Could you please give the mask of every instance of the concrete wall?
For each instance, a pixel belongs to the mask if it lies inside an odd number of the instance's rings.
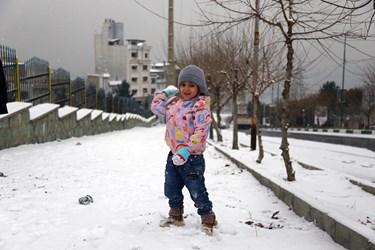
[[[156,120],[155,116],[147,119],[135,114],[111,114],[105,113],[99,110],[84,109],[80,109],[73,107],[66,106],[61,108],[56,104],[50,104],[46,103],[33,106],[29,103],[14,102],[7,104],[9,113],[4,115],[0,115],[0,150],[25,144],[42,143],[59,139],[66,139],[72,137],[81,137],[87,135],[93,135],[112,131],[132,128],[138,126],[148,127]]]

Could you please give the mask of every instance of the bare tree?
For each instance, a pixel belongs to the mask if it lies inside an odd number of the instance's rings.
[[[254,120],[258,138],[259,152],[257,162],[260,163],[264,157],[264,153],[261,136],[260,121],[260,110],[256,108],[260,103],[260,97],[271,84],[282,79],[279,68],[281,64],[283,56],[279,44],[272,41],[277,38],[270,36],[261,42],[261,48],[258,63],[259,70],[254,74],[254,67],[251,56],[252,52],[251,38],[248,33],[248,27],[240,26],[230,30],[217,32],[212,32],[210,36],[197,34],[190,32],[189,37],[184,44],[178,43],[179,49],[177,59],[178,64],[183,65],[194,62],[200,63],[205,70],[209,78],[211,94],[213,98],[212,104],[212,110],[216,112],[217,122],[214,118],[212,124],[218,136],[218,141],[222,141],[222,136],[220,130],[221,118],[220,114],[222,107],[232,100],[233,109],[238,101],[233,99],[240,95],[244,95],[248,90],[254,97],[253,103],[255,107],[254,112],[256,115]],[[233,148],[238,149],[238,139],[237,115],[238,111],[234,110],[232,114],[233,118]],[[255,76],[257,84],[253,84],[249,79],[254,79]]]
[[[295,174],[290,157],[289,145],[287,136],[288,126],[288,115],[289,95],[292,81],[294,60],[295,53],[294,43],[303,41],[308,42],[315,42],[322,46],[325,40],[334,39],[339,39],[343,36],[358,37],[363,37],[369,35],[368,28],[365,32],[361,28],[372,22],[373,13],[368,13],[365,15],[359,15],[365,6],[363,2],[356,0],[315,1],[307,0],[268,0],[262,1],[260,8],[256,8],[254,0],[243,1],[239,0],[225,1],[212,0],[212,2],[223,9],[227,14],[224,19],[218,20],[216,16],[205,14],[208,23],[228,29],[243,22],[247,21],[254,17],[258,18],[267,26],[272,27],[284,44],[286,51],[286,59],[284,79],[283,100],[281,119],[281,124],[282,138],[280,147],[287,173],[287,181],[295,181]]]
[[[221,119],[220,112],[223,107],[228,104],[230,100],[236,99],[237,94],[244,91],[249,78],[248,62],[250,61],[251,51],[248,41],[242,30],[233,30],[229,32],[213,33],[210,35],[198,35],[191,33],[187,43],[183,44],[180,41],[177,56],[177,64],[183,66],[192,63],[199,65],[205,72],[207,76],[212,99],[212,112],[216,111],[216,121],[214,115],[212,124],[218,135],[218,141],[222,141],[222,137],[220,127]],[[233,147],[238,149],[237,134],[237,126],[235,126]],[[236,100],[231,107],[237,108]],[[235,117],[233,122],[236,123]]]
[[[276,45],[271,43],[267,46],[263,43],[262,48],[262,52],[260,55],[260,60],[258,63],[259,68],[256,79],[256,84],[249,84],[249,88],[251,93],[254,97],[254,101],[259,108],[260,106],[260,98],[265,91],[272,85],[276,82],[279,82],[282,78],[279,71],[277,70],[281,64],[283,56],[277,51],[279,51]],[[260,109],[258,108],[254,110],[256,114],[255,124],[258,141],[259,150],[258,153],[257,163],[261,163],[264,157],[264,152],[262,140],[262,132],[260,126]]]
[[[226,95],[223,100],[223,104],[232,100],[233,133],[232,149],[239,149],[238,142],[238,124],[237,120],[238,108],[237,100],[240,93],[244,91],[249,78],[248,71],[248,66],[245,66],[250,59],[251,54],[251,50],[245,37],[241,31],[236,34],[230,32],[226,34],[221,34],[222,39],[219,40],[215,49],[216,54],[218,52],[223,56],[217,57],[218,61],[216,65],[221,65],[221,69],[220,71],[221,77],[225,79],[224,83],[227,88]]]

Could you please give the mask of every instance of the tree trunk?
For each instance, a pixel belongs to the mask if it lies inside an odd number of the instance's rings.
[[[257,163],[261,163],[261,162],[264,157],[264,153],[262,141],[260,125],[260,105],[259,96],[255,96],[254,101],[255,102],[257,103],[257,107],[258,107],[256,114],[256,124],[258,140],[259,150],[258,154],[258,158],[256,161]]]
[[[369,130],[370,126],[371,116],[369,115],[367,115],[367,127]]]
[[[259,86],[258,78],[259,56],[259,44],[260,40],[259,25],[259,17],[260,16],[256,15],[254,25],[254,43],[253,66],[253,87],[252,85],[253,96],[252,107],[253,105],[251,124],[251,138],[250,149],[252,150],[256,150],[256,138],[258,130],[257,121],[257,115],[258,103],[255,99],[259,99],[259,92],[258,94]],[[257,0],[255,2],[256,13],[258,14],[260,9],[260,2],[261,1]]]
[[[213,90],[215,91],[215,95],[217,102],[217,111],[216,111],[218,127],[216,131],[217,135],[217,140],[222,143],[223,139],[221,132],[221,117],[220,113],[222,109],[221,104],[220,106],[221,101],[220,94],[220,87],[217,87]]]
[[[211,113],[212,121],[212,125],[210,126],[209,135],[209,139],[214,140],[213,131],[213,125],[214,119]]]
[[[221,132],[217,122],[212,114],[211,113],[212,122],[213,123],[211,123],[213,128],[216,132],[217,136],[217,141],[222,142],[223,140]],[[213,139],[213,135],[212,138],[210,136],[210,140],[211,139]]]
[[[258,104],[256,100],[260,96],[256,97],[255,93],[254,91],[252,98],[252,110],[251,119],[250,138],[250,150],[252,151],[256,150],[256,138],[258,130],[257,125],[257,121],[258,117],[257,116]],[[254,88],[256,88],[255,86]],[[255,70],[254,71],[255,73]],[[256,84],[255,85],[256,87]]]
[[[216,131],[217,135],[217,140],[218,142],[222,142],[223,141],[223,137],[221,131],[221,118],[220,111],[221,113],[221,108],[217,108],[217,112],[216,113],[218,121],[217,122],[217,127]]]
[[[238,84],[237,75],[238,71],[239,70],[235,69],[235,79],[233,83],[233,97],[232,101],[233,107],[233,140],[232,149],[239,149],[238,142],[238,113],[237,100]]]
[[[280,148],[282,151],[282,155],[286,169],[287,173],[287,181],[295,181],[295,173],[293,169],[292,164],[289,153],[289,145],[287,136],[289,119],[289,111],[288,107],[289,101],[289,96],[291,84],[292,71],[293,65],[293,54],[294,52],[291,39],[287,39],[286,43],[287,45],[287,57],[286,78],[284,84],[284,88],[282,93],[283,99],[282,109],[281,114],[281,134],[282,136]]]

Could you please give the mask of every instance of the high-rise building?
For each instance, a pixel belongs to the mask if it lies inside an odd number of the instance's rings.
[[[152,47],[147,45],[144,40],[138,39],[130,39],[124,40],[124,34],[123,23],[118,23],[111,19],[105,19],[102,27],[101,34],[94,34],[94,48],[95,74],[105,77],[109,79],[107,86],[102,86],[107,93],[115,85],[120,83],[125,79],[130,85],[130,90],[135,93],[134,98],[142,102],[148,102],[152,95],[152,90],[150,73],[151,65],[150,52]]]
[[[109,74],[111,80],[115,80],[120,81],[126,79],[127,71],[126,73],[127,65],[127,48],[124,44],[123,35],[123,23],[117,23],[111,19],[105,19],[102,29],[101,34],[94,34],[94,39],[95,73],[100,75],[105,74]]]

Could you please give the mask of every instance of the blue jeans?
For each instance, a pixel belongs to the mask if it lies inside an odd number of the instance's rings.
[[[205,166],[205,161],[203,155],[190,155],[186,163],[180,166],[175,166],[172,161],[172,151],[168,155],[165,172],[165,178],[164,191],[165,195],[169,200],[169,206],[172,208],[182,208],[184,196],[183,197],[182,190],[185,185],[190,193],[190,198],[194,201],[194,205],[198,210],[198,215],[205,215],[212,212],[212,203],[209,199],[207,190],[205,186],[205,180],[204,176]]]

